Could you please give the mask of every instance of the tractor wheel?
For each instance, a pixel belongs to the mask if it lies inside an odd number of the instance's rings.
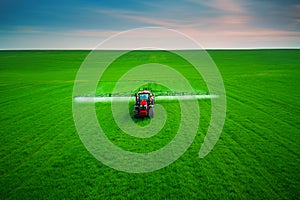
[[[134,106],[134,118],[138,118],[138,112],[139,114],[138,110],[138,106]]]
[[[135,110],[134,113],[134,118],[138,118],[138,111]]]
[[[149,108],[149,112],[148,110],[149,113],[149,117],[152,118],[154,117],[154,109],[153,108]]]

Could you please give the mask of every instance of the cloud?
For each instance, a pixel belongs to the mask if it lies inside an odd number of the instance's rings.
[[[73,36],[88,37],[109,37],[116,34],[120,32],[121,31],[111,30],[102,30],[88,29],[90,30],[84,29],[79,29],[77,30],[70,30],[66,32],[65,31],[61,32],[61,34]]]
[[[111,9],[109,10],[96,10],[95,12],[102,14],[111,16],[115,18],[119,18],[119,19],[128,23],[128,21],[139,22],[140,22],[146,26],[160,26],[164,27],[173,28],[177,27],[178,25],[187,23],[187,20],[180,20],[172,18],[164,19],[161,17],[148,17],[146,13],[138,12],[138,11],[118,10]]]
[[[57,44],[61,47],[61,44],[67,45],[67,41],[73,42],[70,46],[82,45],[89,44],[89,47],[105,39],[122,31],[140,27],[155,26],[164,27],[174,29],[182,32],[202,43],[206,47],[220,48],[231,47],[241,47],[264,46],[266,45],[273,46],[286,44],[292,46],[300,46],[300,31],[299,27],[300,19],[300,4],[292,2],[283,3],[278,1],[268,2],[256,0],[211,0],[207,1],[199,0],[181,0],[176,2],[166,1],[155,2],[143,1],[137,1],[138,6],[118,5],[120,6],[109,6],[109,1],[104,7],[101,3],[99,6],[79,8],[75,6],[74,15],[63,15],[59,14],[59,17],[45,20],[42,24],[37,20],[30,18],[29,23],[20,24],[12,25],[5,27],[1,27],[0,34],[0,47],[9,44],[15,45],[24,44],[28,45],[40,43],[40,45],[50,45],[45,41],[51,39],[51,47]],[[140,36],[135,37],[142,38],[152,37],[159,38],[167,38],[168,36],[151,35],[144,33]],[[59,20],[66,19],[64,23]],[[18,39],[19,43],[13,43]],[[63,11],[64,7],[59,7]],[[80,15],[77,14],[80,9]],[[11,38],[9,41],[5,38]],[[20,41],[23,37],[24,41]]]
[[[190,2],[196,3],[202,5],[207,6],[214,9],[230,13],[245,13],[246,11],[245,7],[244,9],[245,4],[243,1],[231,0],[211,0],[207,1],[197,0],[187,0]]]
[[[180,20],[165,20],[154,18],[138,16],[128,15],[125,16],[125,18],[133,20],[142,22],[146,24],[158,26],[169,27],[174,27],[180,23],[181,25],[182,21]]]
[[[44,27],[36,26],[38,27],[30,26],[16,26],[14,27],[13,27],[9,30],[0,30],[0,34],[10,35],[29,36],[37,35],[50,36],[60,36],[81,37],[95,37],[106,38],[116,34],[120,32],[120,30],[113,30],[85,29],[73,29],[63,30],[65,29],[55,30]]]

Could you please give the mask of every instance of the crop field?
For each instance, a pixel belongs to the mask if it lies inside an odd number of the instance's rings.
[[[7,199],[129,199],[226,199],[231,198],[254,199],[299,199],[300,193],[300,50],[209,50],[208,52],[218,67],[225,85],[227,102],[227,112],[224,128],[220,138],[211,152],[201,160],[198,155],[210,122],[211,112],[211,101],[207,99],[199,100],[200,114],[200,122],[196,137],[186,152],[177,160],[165,168],[149,173],[127,173],[113,169],[103,164],[91,155],[81,141],[74,123],[72,109],[72,92],[77,72],[89,51],[49,51],[0,51],[0,113],[1,128],[0,133],[0,199]],[[110,103],[95,103],[97,118],[108,138],[116,145],[126,150],[140,153],[151,152],[166,146],[175,136],[180,122],[180,107],[177,101],[157,101],[167,110],[167,121],[162,130],[150,138],[135,138],[121,131],[112,117]],[[119,77],[132,66],[146,62],[160,62],[173,67],[188,78],[196,91],[207,93],[207,88],[204,82],[196,77],[195,72],[180,61],[166,55],[159,59],[161,53],[157,51],[135,51],[108,68],[97,88],[97,94],[111,92]],[[150,123],[150,119],[133,119],[136,124],[144,126]],[[159,90],[168,90],[161,86],[157,86]],[[132,101],[129,107],[133,107]]]

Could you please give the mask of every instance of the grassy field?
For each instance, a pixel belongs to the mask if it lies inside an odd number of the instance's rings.
[[[72,90],[77,71],[89,51],[0,51],[1,88],[0,111],[1,130],[0,173],[1,184],[0,195],[1,199],[50,199],[81,198],[102,199],[106,198],[127,199],[197,199],[201,198],[286,199],[299,199],[300,193],[300,50],[211,50],[209,53],[217,65],[223,78],[227,95],[227,113],[225,125],[220,139],[210,154],[203,159],[198,159],[198,153],[204,138],[210,118],[210,100],[199,100],[201,111],[200,126],[193,144],[178,160],[163,169],[149,173],[139,174],[131,174],[111,169],[97,160],[86,150],[77,133],[72,116]],[[168,110],[168,121],[161,132],[149,139],[138,139],[121,133],[110,115],[110,104],[96,104],[97,115],[111,141],[122,148],[136,152],[149,152],[165,145],[173,138],[178,125],[178,102],[161,102]],[[106,76],[107,86],[106,91],[111,90],[113,81],[118,77],[115,72],[114,77]],[[153,59],[151,52],[140,52],[139,60]],[[185,72],[183,65],[177,65],[177,69],[193,80],[192,71]],[[108,70],[119,71],[124,65],[115,65]],[[194,87],[205,90],[205,84],[196,82]],[[137,58],[133,54],[126,64],[135,63]],[[166,59],[166,64],[176,65],[177,61]],[[145,120],[136,122],[144,125],[150,121]],[[100,87],[98,92],[103,92]]]

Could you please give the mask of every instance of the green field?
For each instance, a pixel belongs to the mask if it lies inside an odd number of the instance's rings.
[[[204,159],[199,159],[198,154],[209,124],[210,114],[210,100],[199,100],[201,111],[200,125],[195,139],[191,146],[177,161],[162,169],[150,173],[132,174],[111,169],[94,158],[86,149],[79,137],[74,124],[72,110],[72,92],[76,73],[89,51],[0,51],[1,125],[0,139],[1,143],[0,172],[1,184],[0,195],[1,199],[79,199],[87,198],[94,199],[114,198],[119,199],[222,199],[226,198],[261,199],[299,199],[300,193],[300,50],[210,50],[209,53],[218,67],[223,78],[227,96],[227,113],[225,125],[221,137],[212,151]],[[172,140],[178,128],[179,105],[175,102],[160,102],[168,111],[168,120],[163,130],[150,139],[137,139],[122,133],[114,123],[109,104],[96,103],[97,115],[111,141],[124,149],[136,152],[150,152],[162,147]],[[154,51],[140,51],[138,57],[133,53],[129,59],[109,68],[104,79],[104,87],[98,88],[97,92],[109,92],[118,76],[126,67],[136,63],[136,59],[155,61]],[[194,80],[193,73],[175,60],[165,58],[165,63],[175,67],[179,71],[185,74],[192,82],[196,90],[207,91],[205,84]],[[150,121],[135,120],[142,126]]]

